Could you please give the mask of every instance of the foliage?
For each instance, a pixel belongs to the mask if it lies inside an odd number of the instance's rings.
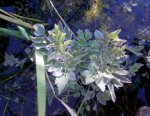
[[[22,62],[23,61],[19,61],[19,59],[14,57],[13,55],[8,55],[6,52],[5,56],[5,60],[4,65],[7,66],[20,66]]]
[[[16,24],[24,26],[29,28],[33,28],[31,27],[33,26],[28,23],[22,21],[22,20],[14,18],[15,17],[9,17],[11,16],[4,15],[0,13],[0,18],[1,18],[10,22],[16,23]]]
[[[123,86],[123,83],[130,83],[130,81],[127,77],[131,76],[130,75],[128,70],[124,68],[121,64],[126,60],[127,56],[124,51],[126,47],[124,44],[124,40],[119,39],[118,35],[121,31],[119,30],[109,33],[105,32],[106,31],[100,32],[102,31],[97,30],[93,33],[87,29],[83,30],[77,30],[77,35],[74,39],[72,33],[65,24],[65,28],[61,23],[53,27],[55,28],[47,32],[42,24],[36,24],[32,26],[26,23],[18,23],[19,19],[14,19],[11,17],[5,16],[7,21],[12,19],[13,22],[18,24],[30,28],[34,29],[33,35],[26,32],[25,28],[18,26],[18,28],[22,34],[28,41],[32,41],[32,45],[31,45],[34,49],[35,53],[37,77],[38,99],[38,107],[39,115],[42,113],[43,116],[45,112],[45,102],[46,94],[45,87],[46,89],[45,78],[45,73],[50,74],[46,76],[48,76],[50,80],[54,79],[54,83],[52,83],[51,90],[55,85],[57,87],[53,89],[57,91],[48,97],[53,98],[53,94],[68,110],[68,106],[58,98],[56,95],[64,94],[68,93],[65,97],[69,96],[78,97],[82,96],[86,100],[90,100],[96,98],[99,103],[106,105],[106,101],[112,100],[114,103],[116,99],[115,91],[115,87],[118,88]],[[19,60],[13,57],[12,57],[12,62]],[[7,60],[5,61],[12,65],[11,61]],[[127,48],[133,51],[135,49]],[[69,109],[68,111],[74,111]]]
[[[134,39],[131,43],[127,43],[132,45],[126,45],[126,50],[129,51],[130,55],[129,59],[126,62],[126,67],[130,68],[129,69],[129,71],[132,76],[136,76],[136,72],[138,72],[141,67],[146,66],[148,68],[150,68],[149,62],[150,51],[147,50],[147,47],[149,50],[149,39],[148,37],[146,38],[143,37],[143,39],[135,40],[134,42]],[[145,70],[146,71],[145,74],[142,75],[147,75],[147,79],[148,77],[147,73],[149,73]],[[136,43],[135,45],[132,43]]]
[[[115,87],[118,88],[123,86],[123,83],[130,83],[130,80],[126,77],[131,75],[129,75],[129,71],[123,68],[121,64],[124,62],[127,57],[124,51],[126,46],[122,44],[126,41],[119,39],[118,35],[120,30],[115,31],[110,33],[104,32],[97,30],[93,33],[87,29],[83,30],[78,30],[76,40],[72,40],[72,36],[65,26],[64,28],[60,22],[59,25],[55,25],[53,30],[48,31],[48,34],[42,24],[37,24],[33,25],[34,31],[34,36],[29,35],[23,27],[19,26],[18,27],[22,34],[27,40],[31,40],[33,42],[32,45],[37,53],[42,55],[44,59],[45,70],[44,69],[40,70],[41,65],[38,58],[36,58],[37,72],[38,93],[39,107],[44,107],[45,101],[42,100],[40,93],[43,93],[42,95],[47,96],[43,92],[46,90],[39,91],[41,90],[39,85],[43,85],[43,90],[45,85],[45,81],[39,81],[43,74],[43,80],[45,71],[50,72],[49,78],[55,80],[53,84],[57,86],[56,90],[57,90],[56,94],[58,95],[62,93],[66,93],[68,91],[72,91],[71,95],[75,97],[79,97],[81,96],[85,97],[85,100],[90,100],[96,97],[98,102],[106,106],[106,101],[111,100],[115,102],[116,98],[115,93]],[[86,93],[88,85],[91,88]],[[50,98],[53,98],[51,94]],[[41,106],[40,103],[44,103]],[[39,63],[39,68],[37,67]]]
[[[35,51],[36,68],[37,80],[37,92],[38,106],[38,116],[45,116],[46,108],[46,83],[45,78],[46,80],[45,75],[45,69],[43,55],[42,55],[37,51]]]
[[[9,35],[16,36],[16,37],[24,39],[24,36],[22,36],[21,32],[9,29],[1,28],[0,26],[0,33],[1,31],[0,35],[4,35],[5,36]]]
[[[150,69],[150,51],[149,49],[148,55],[146,56],[147,64],[147,65]]]
[[[129,76],[136,76],[136,72],[145,64],[141,63],[142,62],[133,61],[132,56],[136,59],[142,59],[150,69],[150,52],[144,51],[144,45],[128,45],[124,46],[124,40],[119,39],[118,35],[121,31],[119,30],[109,33],[104,31],[96,30],[94,32],[90,32],[88,29],[82,30],[77,31],[76,37],[73,37],[72,34],[64,22],[65,27],[60,23],[54,26],[54,29],[47,32],[47,31],[42,24],[37,24],[33,26],[19,19],[30,19],[28,20],[42,23],[41,21],[18,16],[14,14],[9,14],[1,10],[0,18],[10,21],[17,24],[21,26],[18,26],[19,31],[1,28],[0,27],[1,34],[8,34],[13,35],[24,39],[25,37],[27,41],[32,41],[32,46],[29,48],[33,47],[35,52],[35,58],[31,56],[35,60],[37,69],[36,70],[37,74],[38,108],[39,115],[44,115],[45,109],[46,93],[48,97],[49,103],[51,103],[54,97],[58,99],[71,113],[76,115],[76,113],[61,100],[56,96],[62,97],[62,99],[67,101],[71,97],[84,97],[84,98],[78,110],[77,115],[80,111],[84,101],[96,99],[100,104],[105,105],[107,101],[112,100],[114,103],[116,99],[115,92],[115,88],[123,87],[123,83],[130,83]],[[6,66],[11,65],[20,66],[24,61],[20,61],[12,55],[5,54],[5,60],[4,65]],[[97,13],[98,4],[94,3],[90,11],[86,13],[93,18]],[[125,2],[123,9],[129,12],[132,12],[132,6],[136,6],[136,4],[126,4]],[[52,83],[50,84],[51,88],[46,92],[45,74]],[[34,29],[34,33],[27,33],[25,28],[21,27],[22,26],[33,29]],[[133,54],[127,59],[128,56],[124,54],[125,49]],[[126,65],[121,65],[126,62]],[[50,2],[47,0],[46,4]],[[69,10],[66,11],[69,13]],[[58,15],[60,18],[62,20],[60,16]]]
[[[55,79],[55,85],[57,86],[58,94],[65,93],[66,91],[73,90],[74,92],[73,97],[85,96],[86,89],[83,85],[90,86],[91,91],[92,95],[90,93],[87,97],[88,100],[96,96],[98,101],[104,105],[106,105],[106,101],[111,99],[115,102],[116,99],[114,87],[118,88],[123,86],[123,83],[130,83],[130,80],[125,76],[129,76],[129,72],[121,66],[121,64],[127,56],[126,56],[124,51],[125,47],[123,44],[124,40],[119,39],[118,35],[120,30],[115,31],[111,33],[103,32],[96,30],[94,34],[87,29],[83,31],[84,30],[78,30],[76,40],[69,39],[72,37],[65,28],[62,27],[63,24],[55,25],[53,30],[48,31],[48,33],[45,33],[44,25],[37,24],[32,27],[35,29],[34,34],[36,36],[30,36],[31,40],[33,43],[32,45],[35,49],[37,51],[44,55],[46,70],[50,73],[50,77]],[[78,84],[80,83],[84,85]]]
[[[136,75],[135,71],[136,73],[141,67],[142,66],[144,65],[140,63],[136,63],[132,65],[131,65],[129,69],[130,73],[134,76]]]

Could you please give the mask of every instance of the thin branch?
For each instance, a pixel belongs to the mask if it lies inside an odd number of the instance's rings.
[[[54,9],[56,13],[62,21],[64,24],[71,32],[74,36],[75,37],[77,36],[75,34],[67,24],[59,13],[58,11],[51,0],[49,0],[50,3],[53,8]]]

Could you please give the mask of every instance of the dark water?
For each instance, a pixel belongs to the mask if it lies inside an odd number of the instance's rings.
[[[0,37],[0,63],[1,61],[0,68],[0,116],[4,114],[4,115],[9,116],[33,116],[37,115],[36,107],[36,85],[35,80],[32,80],[31,78],[35,72],[35,67],[30,60],[27,60],[22,70],[16,67],[4,67],[3,64],[5,52],[12,54],[16,56],[21,59],[27,57],[24,51],[25,48],[31,44],[27,43],[18,38],[17,40],[13,37]],[[86,0],[81,4],[79,4],[73,7],[69,13],[63,17],[69,25],[73,31],[75,31],[80,28],[80,29],[84,29],[88,28],[92,31],[96,29],[102,28],[103,25],[106,25],[108,31],[113,31],[121,28],[120,38],[128,40],[129,42],[138,39],[136,38],[142,39],[139,33],[150,25],[150,0],[110,0],[102,1],[109,7],[102,8],[102,13],[87,22],[86,18],[85,13],[90,5],[90,3],[88,7],[87,3],[91,0]],[[134,115],[138,108],[144,105],[150,106],[150,80],[140,74],[145,73],[145,71],[150,71],[145,65],[139,71],[136,76],[133,77],[133,84],[127,85],[116,92],[117,96],[117,100],[116,103],[108,102],[108,105],[104,107],[100,107],[99,114],[108,116],[110,115],[119,116],[123,113],[126,115],[130,116]],[[30,7],[29,12],[24,13],[30,17],[32,14],[36,14],[36,10],[41,16],[45,16],[43,20],[50,23],[50,26],[47,28],[52,28],[53,24],[58,21],[58,17],[56,17],[56,14],[50,14],[46,12],[44,13],[39,13],[38,9],[38,5],[34,8],[36,8],[35,12],[31,12],[36,0],[31,0],[26,8]],[[0,7],[5,10],[11,12],[15,12],[19,8],[14,8],[14,6],[17,6],[13,0],[7,1],[9,0],[0,0]],[[53,100],[53,106],[47,106],[47,116],[51,112],[57,111],[58,108],[64,110],[63,106],[55,100]],[[55,3],[57,8],[60,12],[64,9],[65,1]],[[5,27],[9,26],[6,21],[0,20],[0,27]],[[71,99],[70,103],[69,103],[72,107],[77,108],[76,102]],[[5,79],[11,76],[15,76],[9,80],[5,83],[2,83]],[[92,111],[87,113],[87,115],[97,115]],[[147,34],[143,36],[148,36],[150,30],[147,30]],[[22,4],[27,2],[29,0],[23,0]],[[143,63],[140,58],[136,60]],[[22,14],[23,9],[20,5]],[[76,9],[78,11],[72,11]],[[131,9],[133,11],[127,11]],[[63,114],[67,116],[67,113]],[[133,3],[137,3],[138,5],[134,4]],[[13,75],[17,73],[17,75]],[[55,16],[56,18],[52,17]],[[23,47],[22,49],[21,44]]]

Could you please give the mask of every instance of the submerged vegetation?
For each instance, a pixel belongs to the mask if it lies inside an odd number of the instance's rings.
[[[36,65],[36,72],[32,70],[32,80],[35,81],[34,77],[36,76],[37,100],[36,100],[38,116],[45,116],[47,109],[47,105],[51,106],[56,105],[52,102],[57,99],[67,110],[72,116],[82,115],[86,115],[86,111],[94,110],[97,116],[99,106],[108,106],[111,101],[115,102],[117,100],[115,92],[122,87],[126,93],[125,89],[129,87],[131,91],[135,89],[134,84],[136,80],[136,76],[143,67],[146,67],[146,71],[140,75],[149,79],[150,59],[150,52],[149,45],[147,48],[147,44],[149,44],[149,37],[143,37],[144,39],[136,41],[136,43],[121,39],[119,36],[121,29],[111,32],[107,30],[97,29],[93,31],[89,29],[78,29],[77,32],[71,30],[66,21],[67,19],[63,18],[71,15],[72,10],[71,9],[72,5],[78,6],[79,5],[78,1],[72,1],[74,2],[66,1],[67,7],[63,12],[59,13],[53,2],[50,0],[46,0],[42,3],[43,5],[40,12],[38,8],[39,17],[35,19],[38,15],[34,15],[34,18],[30,18],[12,13],[7,12],[1,9],[0,10],[0,18],[10,22],[16,24],[16,26],[11,26],[11,29],[0,27],[0,31],[2,36],[10,35],[22,39],[27,43],[31,44],[26,48],[24,50],[27,55],[26,58],[20,59],[16,56],[12,54],[5,53],[5,60],[3,64],[6,67],[18,67],[22,70],[26,63],[28,61],[32,62],[30,66]],[[99,0],[93,0],[92,2],[88,2],[87,8],[84,12],[87,20],[92,22],[92,19],[100,14],[102,7],[106,8],[106,5]],[[50,15],[55,16],[57,20],[55,24],[50,24],[53,22],[47,22],[39,20],[42,15],[42,11],[47,11],[47,7],[49,9]],[[72,98],[74,102],[78,99],[79,101],[74,108],[68,104]],[[15,77],[16,74],[0,81],[4,84]],[[85,6],[86,3],[83,2]],[[58,3],[54,3],[57,5]],[[7,109],[7,105],[5,109]],[[103,112],[101,108],[101,112]],[[5,114],[5,110],[3,114]]]

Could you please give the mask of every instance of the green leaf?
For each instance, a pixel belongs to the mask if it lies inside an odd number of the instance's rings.
[[[111,80],[112,84],[113,83],[116,88],[123,87],[123,85],[119,79],[115,78],[114,78],[112,79]]]
[[[93,72],[95,71],[95,68],[99,67],[94,63],[93,62],[89,64],[88,65],[87,69]]]
[[[129,70],[132,75],[136,75],[136,72],[144,65],[140,63],[135,63],[135,64],[129,67]]]
[[[95,96],[95,92],[93,91],[88,91],[86,97],[85,95],[85,100],[89,100],[93,98]]]
[[[15,30],[2,28],[0,26],[0,35],[5,35],[3,36],[8,35],[13,36],[24,39],[26,40],[26,39],[22,34],[21,32]]]
[[[94,41],[90,41],[88,42],[90,47],[95,47],[95,42]]]
[[[69,59],[73,57],[69,52],[65,52],[64,54],[67,59]]]
[[[134,54],[138,56],[142,56],[143,54],[138,51],[140,51],[145,47],[143,46],[126,46],[126,49],[133,53]]]
[[[148,56],[147,54],[146,58],[149,64],[150,60],[150,49],[148,52]]]
[[[116,96],[114,91],[114,87],[112,83],[108,83],[110,84],[107,84],[108,88],[109,89],[112,101],[115,102],[116,100]]]
[[[63,75],[63,72],[61,70],[57,70],[53,72],[52,75],[56,77],[59,77]]]
[[[6,15],[13,18],[17,18],[15,17],[11,14],[7,12],[0,8],[0,12],[1,12]]]
[[[44,39],[40,37],[31,37],[31,40],[35,43],[43,43]]]
[[[87,44],[85,37],[84,39],[84,34],[82,30],[79,29],[77,32],[78,38],[78,44],[81,46],[86,46]]]
[[[106,87],[105,87],[108,83],[107,81],[106,83],[103,77],[102,78],[100,81],[96,81],[97,86],[101,89],[102,92],[104,92]]]
[[[40,50],[38,49],[44,48],[48,45],[44,43],[34,43],[32,45],[36,48],[34,49]]]
[[[62,33],[61,31],[61,35],[59,39],[60,39],[60,43],[61,42],[65,39],[66,35],[66,33]]]
[[[118,35],[121,31],[122,30],[116,30],[116,31],[109,33],[108,38],[114,40],[119,38]]]
[[[49,34],[49,36],[47,36],[47,40],[51,43],[54,43],[55,42],[53,37]],[[50,31],[47,32],[50,33]]]
[[[74,90],[75,87],[77,90],[76,85],[78,85],[77,81],[74,81],[74,79],[71,79],[68,81],[67,88]]]
[[[71,57],[70,61],[69,62],[69,66],[71,67],[75,67],[83,61],[81,59],[89,53],[77,53],[72,56]]]
[[[86,90],[85,89],[81,89],[80,91],[82,96],[85,96],[86,94]]]
[[[106,101],[111,100],[111,96],[109,91],[107,90],[106,89],[103,93],[103,95]]]
[[[85,39],[87,40],[91,39],[92,35],[90,31],[87,29],[84,30]]]
[[[119,75],[115,76],[123,83],[131,83],[131,81],[127,78],[129,77],[125,77],[120,75],[118,76]]]
[[[54,96],[52,90],[50,89],[47,93],[47,97],[48,105],[51,106]]]
[[[49,50],[48,52],[48,50],[44,48],[41,48],[36,50],[38,51],[42,54],[44,55],[48,55]]]
[[[67,86],[69,78],[69,73],[64,74],[63,76],[56,78],[55,83],[57,85],[58,89],[58,94],[61,94],[65,87]]]
[[[83,31],[79,29],[77,32],[78,37],[80,40],[80,38],[84,39],[84,35]]]
[[[92,72],[88,70],[84,70],[81,74],[82,75],[85,77],[85,84],[89,84],[95,81],[93,78],[93,72]]]
[[[54,61],[50,61],[49,68],[48,67],[48,72],[53,72],[58,70],[62,70],[62,64],[59,62]]]
[[[30,40],[30,38],[28,34],[24,28],[20,26],[18,26],[19,29],[23,35],[27,40]]]
[[[19,62],[18,58],[15,58],[14,55],[10,54],[12,55],[8,55],[6,52],[5,54],[5,60],[4,65],[7,66],[9,65],[12,66],[16,64],[18,66],[19,66],[21,62]]]
[[[143,49],[144,49],[145,46],[136,46],[136,47],[135,51],[138,52],[139,52]]]
[[[36,67],[37,83],[37,94],[38,110],[38,116],[45,116],[46,110],[46,88],[45,73],[44,59],[43,56],[37,51],[35,51],[35,55]]]
[[[148,52],[148,56],[150,56],[150,49]]]
[[[62,42],[66,35],[65,33],[61,33],[61,32],[58,25],[55,24],[54,26],[55,34],[53,32],[52,36],[55,40],[56,41],[60,42],[59,43],[59,44],[62,43]]]
[[[64,42],[63,46],[65,47],[69,45],[72,41],[73,40],[68,40]]]
[[[91,55],[90,58],[92,62],[97,63],[98,59],[96,55]]]
[[[96,97],[99,103],[105,105],[106,105],[106,101],[102,93],[100,92],[99,91],[96,95]]]
[[[58,25],[54,24],[56,25],[54,25],[55,33],[58,34],[60,30],[59,29]]]
[[[126,48],[126,45],[123,45],[119,50],[122,54],[125,50]]]
[[[74,72],[70,72],[69,76],[69,80],[74,80],[76,83],[76,74]]]
[[[26,17],[22,16],[12,13],[10,14],[14,16],[17,18],[23,19],[26,20],[35,22],[42,23],[42,21],[37,19],[31,18]]]
[[[104,39],[104,37],[103,33],[98,30],[95,30],[94,34],[95,38],[100,39]]]
[[[85,53],[77,53],[73,55],[73,60],[76,61],[84,57],[89,53],[87,52]]]
[[[19,25],[32,29],[33,28],[31,24],[25,22],[19,19],[14,18],[1,14],[0,13],[0,18],[5,20],[16,24]]]
[[[35,24],[34,26],[33,24],[34,31],[35,29],[34,34],[37,36],[44,36],[45,34],[45,29],[43,25],[41,24]]]
[[[59,42],[58,41],[56,37],[56,34],[54,33],[50,33],[50,30],[49,33],[51,35],[55,42]]]
[[[79,38],[78,40],[78,44],[83,47],[85,47],[87,44],[86,40],[83,38]]]
[[[121,69],[117,69],[119,70],[115,70],[113,73],[120,75],[127,76],[125,75],[129,75],[129,72],[125,70]]]

